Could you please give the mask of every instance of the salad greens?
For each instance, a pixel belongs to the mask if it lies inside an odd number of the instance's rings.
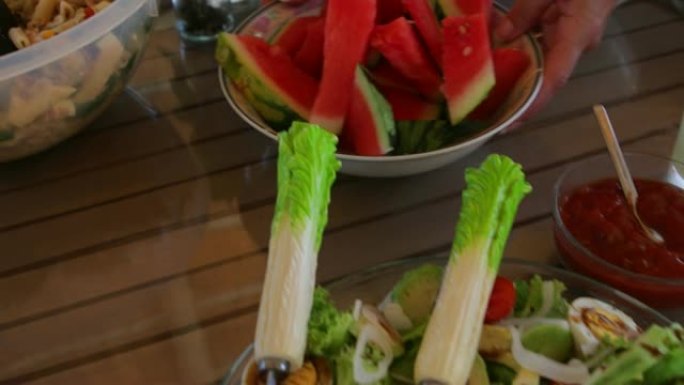
[[[515,317],[523,317],[538,316],[554,318],[563,318],[567,312],[567,302],[563,299],[563,295],[566,289],[565,284],[557,280],[544,281],[539,277],[535,277],[529,281],[523,280],[515,280],[515,287],[518,294],[515,305],[514,311]],[[545,292],[553,300],[544,299]],[[544,309],[543,304],[546,303],[551,305]]]
[[[541,317],[535,315],[523,316],[513,314],[492,324],[485,324],[477,344],[476,357],[467,375],[468,385],[541,385],[550,384],[615,385],[684,385],[684,329],[676,323],[668,327],[654,325],[632,337],[630,333],[622,334],[614,329],[620,325],[628,328],[633,320],[627,318],[609,319],[628,316],[616,309],[614,313],[606,313],[611,306],[595,298],[581,297],[569,303],[562,297],[549,296],[541,300],[551,304],[540,303],[537,307],[565,309],[565,314],[555,313],[551,316]],[[334,385],[387,385],[414,384],[415,365],[428,324],[427,320],[399,333],[388,317],[371,321],[358,304],[354,312],[335,309],[326,290],[319,288],[315,294],[308,334],[307,355],[325,358],[334,371]],[[439,272],[439,266],[423,265],[405,273],[396,283],[388,297],[411,283],[412,289],[421,292],[420,285],[431,286],[431,280],[425,278],[427,272]],[[563,294],[566,285],[556,280],[546,280],[537,275],[516,281],[516,299],[523,302],[529,298],[531,287],[553,287]],[[570,332],[578,322],[592,330],[592,338],[596,338],[601,347],[590,356],[583,357],[580,346],[587,344],[586,336],[580,337]],[[373,326],[379,338],[362,345],[358,344],[362,329]],[[401,349],[383,350],[383,339],[395,334],[399,334]],[[598,325],[590,322],[592,312],[596,312],[606,324]],[[576,318],[577,309],[587,316],[587,320]],[[389,351],[391,362],[386,370],[382,369],[387,360]],[[523,352],[516,350],[515,345],[522,346]],[[364,309],[372,305],[362,304]],[[386,300],[377,305],[386,305]]]
[[[327,357],[335,357],[339,355],[351,337],[352,327],[356,324],[350,312],[339,311],[335,306],[330,299],[329,294],[325,289],[319,287],[314,290],[313,304],[308,325],[307,348],[307,352],[313,355]]]

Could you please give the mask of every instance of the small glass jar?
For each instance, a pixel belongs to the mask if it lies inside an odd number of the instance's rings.
[[[176,26],[183,41],[190,44],[198,44],[212,42],[216,39],[216,35],[220,32],[225,31],[232,31],[239,23],[243,19],[259,6],[260,0],[173,0],[174,8],[176,12]]]

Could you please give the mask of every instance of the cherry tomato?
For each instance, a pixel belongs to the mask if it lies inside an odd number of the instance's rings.
[[[499,276],[495,280],[490,298],[488,304],[485,316],[485,323],[494,323],[510,315],[514,307],[516,299],[516,291],[513,283],[508,279]]]
[[[91,17],[95,14],[95,12],[92,8],[88,7],[85,7],[84,9],[85,19],[87,19]]]

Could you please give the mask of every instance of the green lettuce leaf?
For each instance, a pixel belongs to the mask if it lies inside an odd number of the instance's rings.
[[[536,314],[541,308],[543,304],[543,286],[545,281],[539,275],[535,275],[528,280],[516,280],[514,284],[516,289],[516,301],[514,309],[514,313],[515,317],[529,317]],[[551,280],[553,287],[553,301],[548,313],[542,316],[550,318],[565,318],[568,310],[568,304],[563,295],[566,290],[566,286],[563,282],[556,280]]]
[[[337,137],[317,125],[301,122],[294,122],[289,130],[279,134],[278,185],[278,193],[272,225],[272,234],[278,233],[283,217],[287,214],[293,231],[304,232],[306,226],[314,225],[316,234],[315,251],[319,251],[323,230],[327,222],[327,215],[331,186],[335,179],[337,171],[340,167],[340,163],[335,156]]]
[[[479,169],[467,169],[465,177],[467,186],[462,195],[462,205],[452,251],[452,258],[456,258],[467,249],[483,241],[491,239],[489,247],[485,252],[490,270],[497,271],[500,263],[505,245],[518,207],[523,197],[533,189],[526,180],[521,166],[506,156],[496,154],[488,156]]]
[[[325,357],[333,357],[339,354],[343,347],[349,343],[352,336],[351,331],[354,321],[353,316],[348,312],[342,312],[337,309],[330,299],[329,292],[318,286],[315,290],[311,314],[308,325],[307,344],[307,353],[313,355]]]

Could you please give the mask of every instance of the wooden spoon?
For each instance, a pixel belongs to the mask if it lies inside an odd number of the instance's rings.
[[[615,133],[607,113],[603,105],[598,104],[593,107],[594,112],[600,126],[605,141],[613,163],[616,169],[620,183],[628,205],[642,230],[650,239],[656,243],[660,244],[664,243],[663,237],[656,231],[644,223],[639,216],[637,210],[637,206],[638,194],[625,160]]]

